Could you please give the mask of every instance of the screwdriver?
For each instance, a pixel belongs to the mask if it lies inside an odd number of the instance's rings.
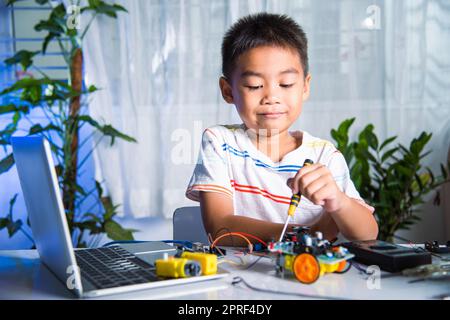
[[[301,192],[299,191],[298,193],[293,195],[291,199],[288,211],[288,215],[286,221],[279,239],[279,242],[281,242],[283,238],[287,228],[290,218],[294,216],[297,206],[298,206],[301,199]],[[313,164],[313,161],[310,159],[305,159],[303,166],[304,167]]]

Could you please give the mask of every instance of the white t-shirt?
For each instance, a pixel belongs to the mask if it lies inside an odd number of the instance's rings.
[[[302,166],[305,159],[311,159],[315,163],[321,163],[329,168],[339,188],[350,197],[358,200],[373,212],[373,208],[364,203],[350,178],[349,172],[345,159],[332,143],[312,136],[304,131],[301,146],[285,155],[281,161],[276,163],[256,148],[245,131],[243,125],[218,125],[204,130],[198,161],[186,192],[188,198],[195,201],[199,201],[199,191],[218,192],[230,196],[233,200],[234,214],[279,223],[285,223],[292,193],[291,189],[287,185],[287,180],[295,175]],[[316,205],[303,196],[291,223],[309,226],[317,222],[324,210],[322,206]],[[290,133],[294,136],[301,137],[302,133],[298,131]]]

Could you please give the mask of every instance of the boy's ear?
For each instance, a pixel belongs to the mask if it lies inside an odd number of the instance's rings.
[[[310,87],[311,75],[312,74],[308,73],[304,80],[303,91],[303,101],[305,101],[309,98],[310,92]]]
[[[233,98],[231,86],[226,78],[222,76],[219,80],[219,84],[222,95],[224,99],[227,103],[232,104],[234,100]]]

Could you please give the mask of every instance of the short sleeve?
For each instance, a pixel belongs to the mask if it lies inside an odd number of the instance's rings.
[[[195,201],[199,201],[199,191],[223,193],[232,197],[233,195],[233,190],[231,185],[228,167],[228,159],[220,141],[219,134],[211,129],[206,129],[203,134],[198,160],[186,191],[186,197]]]
[[[340,190],[344,192],[348,196],[356,200],[362,205],[369,209],[373,214],[374,208],[366,203],[361,197],[359,193],[355,187],[353,182],[351,179],[349,170],[345,159],[341,152],[336,150],[331,154],[329,162],[327,167],[331,172]]]

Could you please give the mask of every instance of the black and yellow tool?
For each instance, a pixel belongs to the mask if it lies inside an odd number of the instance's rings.
[[[288,215],[286,221],[279,239],[279,243],[280,242],[282,241],[291,217],[293,217],[301,199],[301,192],[299,191],[298,193],[293,195],[291,199],[288,211]],[[310,159],[305,159],[303,166],[304,167],[313,164],[313,161]]]

